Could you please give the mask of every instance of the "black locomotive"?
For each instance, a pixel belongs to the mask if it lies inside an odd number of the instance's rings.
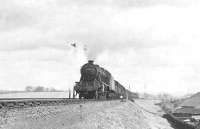
[[[126,90],[124,86],[123,86],[117,81],[113,79],[112,75],[108,71],[101,67],[93,63],[93,60],[89,60],[88,63],[84,64],[81,68],[80,73],[81,71],[81,77],[79,82],[76,82],[76,85],[74,86],[74,90],[78,95],[79,93],[79,98],[91,99],[96,98],[94,99],[99,99],[106,98],[104,99],[113,98],[119,98],[121,95],[123,98],[130,97],[138,97],[138,95],[137,94],[130,91]]]

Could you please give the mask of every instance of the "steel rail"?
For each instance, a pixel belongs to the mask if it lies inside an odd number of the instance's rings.
[[[58,105],[62,105],[60,104],[64,105],[69,104],[82,103],[90,101],[94,101],[94,99],[85,99],[69,98],[1,98],[0,101],[0,109],[5,108],[21,108],[30,107],[41,106]]]

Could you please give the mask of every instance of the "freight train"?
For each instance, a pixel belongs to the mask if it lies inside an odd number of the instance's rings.
[[[130,99],[139,97],[137,93],[134,93],[128,90],[122,85],[117,81],[115,80],[114,79],[110,72],[103,68],[98,65],[94,64],[93,60],[89,60],[88,63],[84,64],[81,68],[80,73],[81,71],[81,77],[79,82],[76,82],[76,84],[74,87],[74,92],[75,90],[76,94],[79,94],[79,98],[92,99],[102,99],[117,98],[121,97],[125,98],[127,97]]]

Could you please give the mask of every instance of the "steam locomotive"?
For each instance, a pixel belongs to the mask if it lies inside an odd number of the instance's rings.
[[[106,70],[98,65],[94,64],[93,60],[89,60],[88,63],[84,64],[81,68],[80,73],[81,71],[81,77],[79,82],[76,82],[76,84],[74,87],[74,92],[75,90],[76,94],[79,94],[79,98],[92,99],[102,99],[117,98],[121,97],[126,98],[126,97],[137,98],[138,96],[137,94],[132,92],[128,90],[117,81],[113,79],[112,75]]]

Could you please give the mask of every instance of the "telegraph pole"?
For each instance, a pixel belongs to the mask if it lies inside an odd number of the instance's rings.
[[[69,98],[71,98],[71,92],[70,87],[68,93],[69,91]]]

